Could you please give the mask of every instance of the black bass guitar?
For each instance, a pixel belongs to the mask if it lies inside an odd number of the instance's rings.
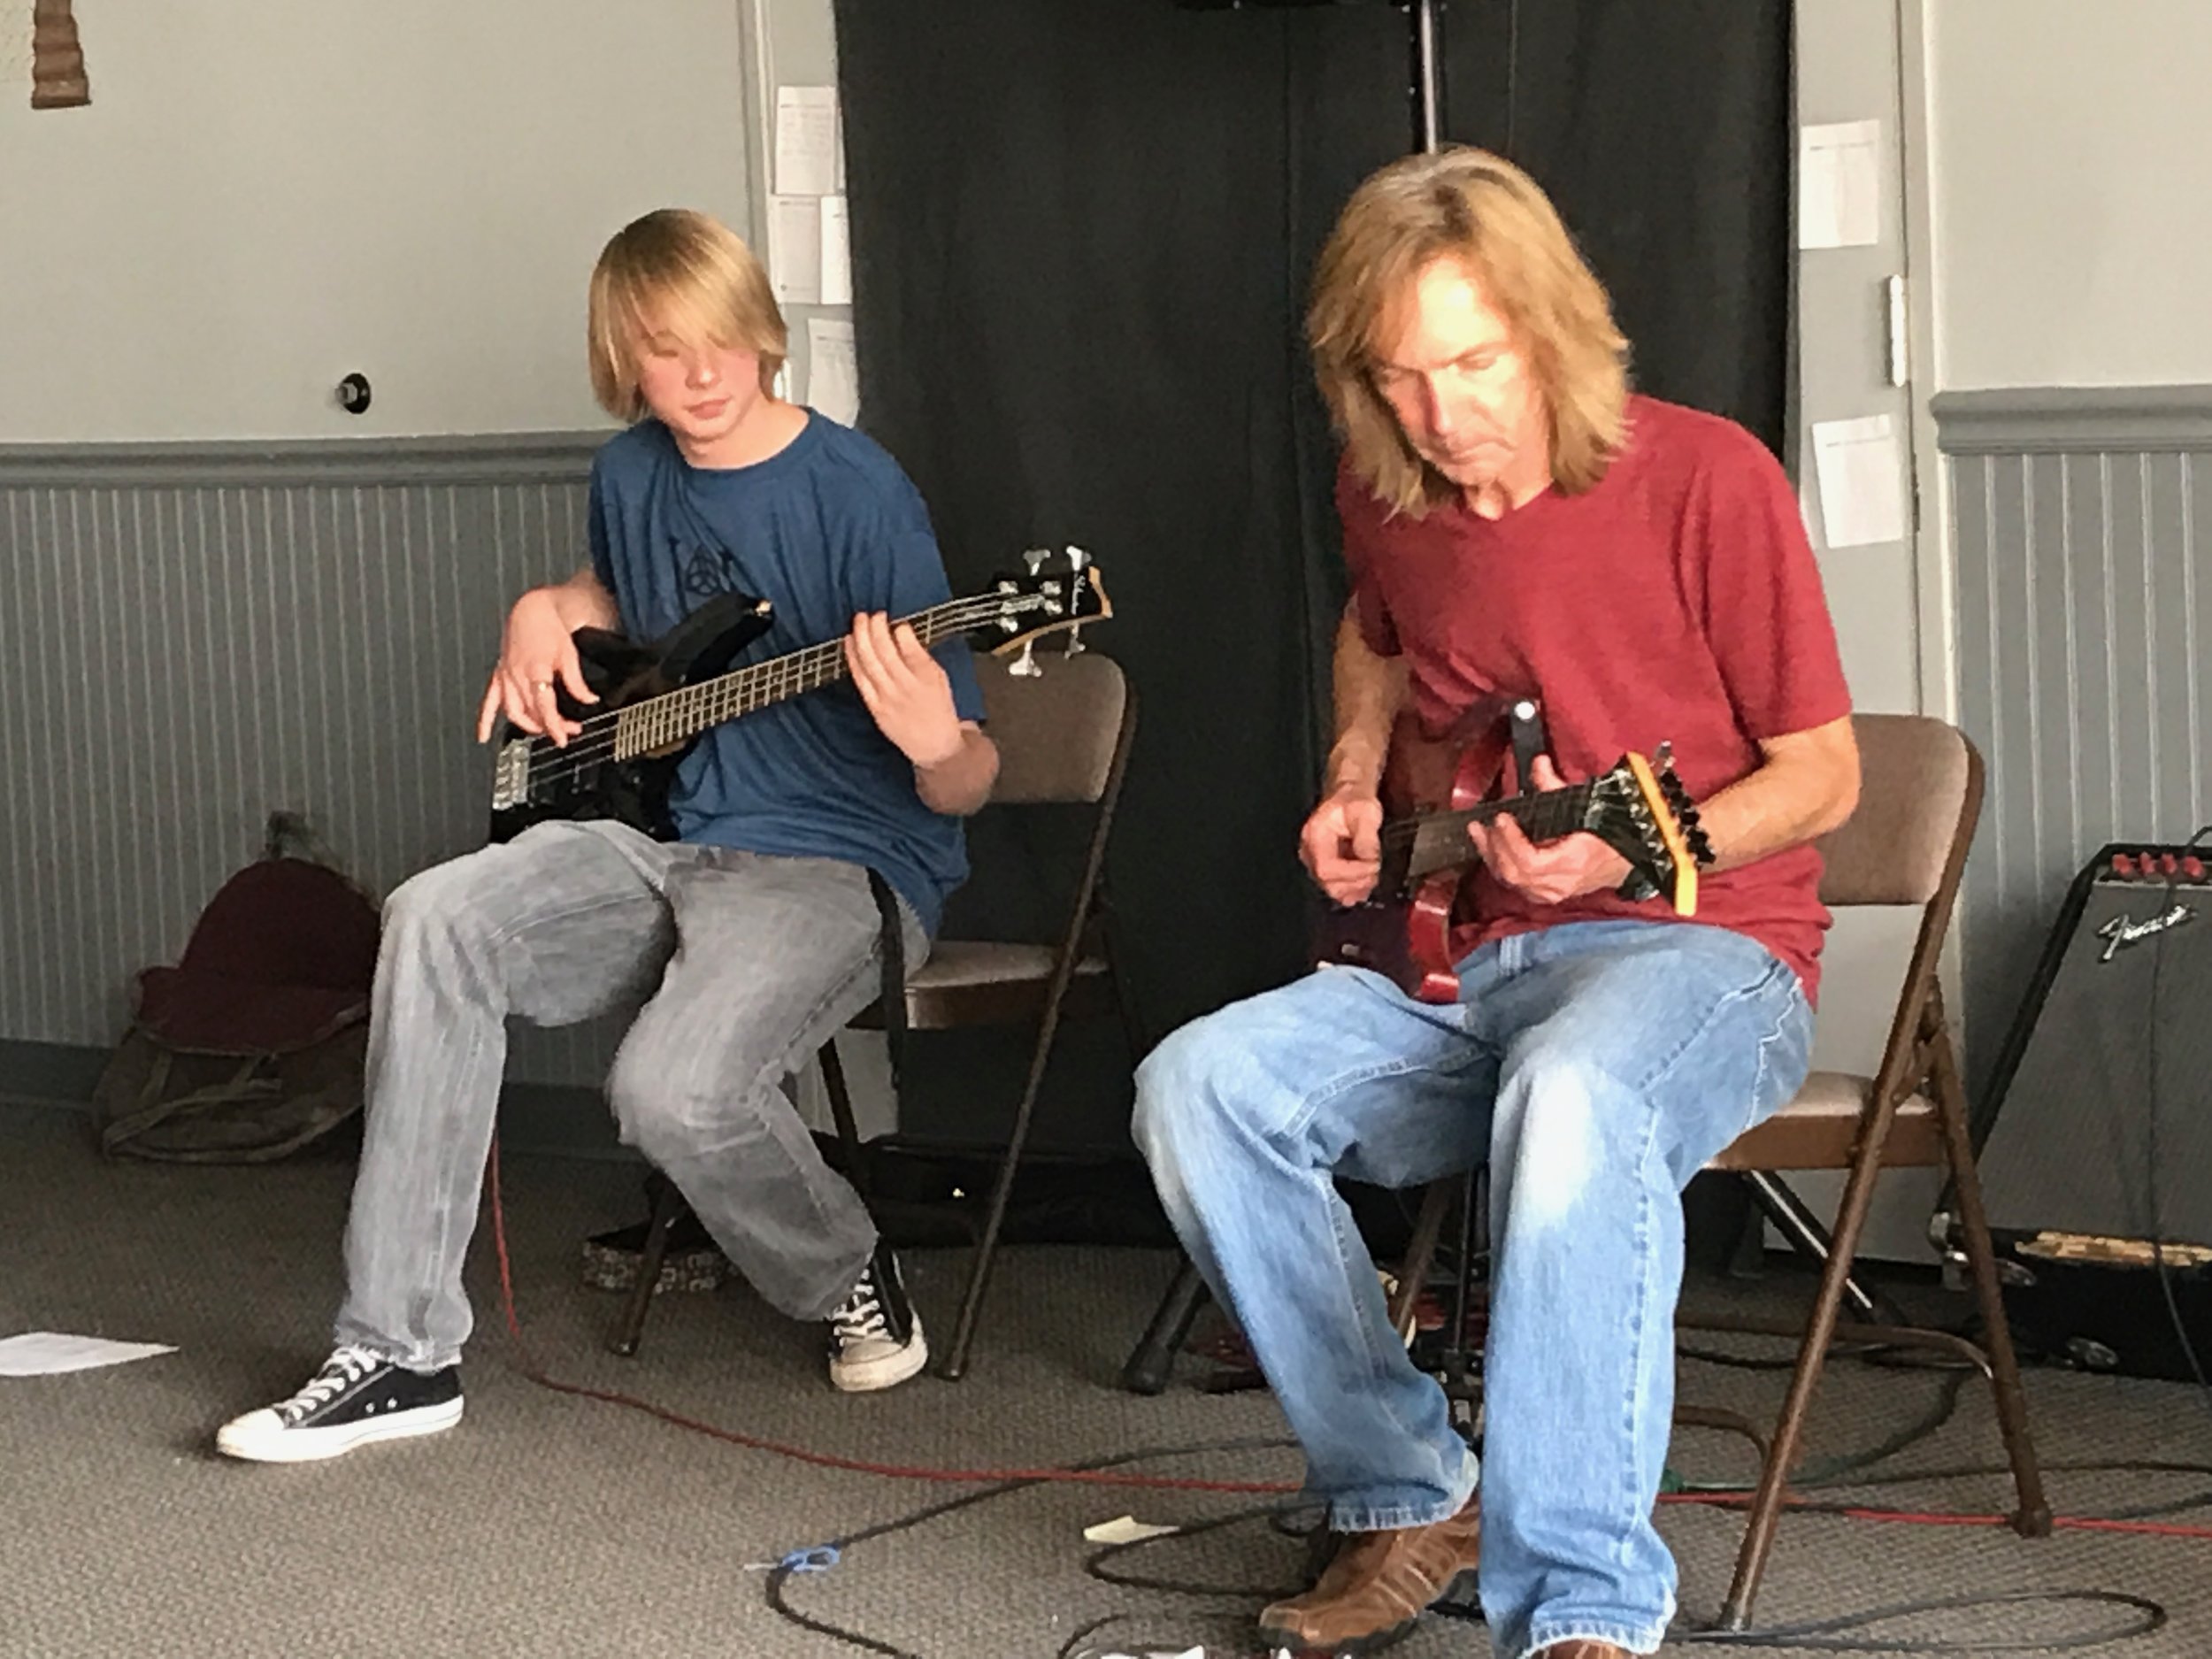
[[[563,713],[582,729],[564,746],[509,726],[495,760],[489,835],[503,842],[534,823],[553,819],[618,818],[663,840],[673,836],[666,799],[677,766],[701,734],[720,724],[848,677],[841,637],[733,670],[729,664],[771,626],[769,603],[731,593],[708,602],[658,641],[645,646],[611,631],[587,628],[574,631],[586,684],[602,701],[581,705],[562,687],[556,693]],[[1071,650],[1080,649],[1079,628],[1112,615],[1096,566],[1080,549],[1029,552],[1024,573],[999,575],[986,590],[898,619],[912,626],[926,648],[961,635],[996,655],[1020,654],[1012,672],[1038,672],[1032,653],[1039,637],[1065,632]]]

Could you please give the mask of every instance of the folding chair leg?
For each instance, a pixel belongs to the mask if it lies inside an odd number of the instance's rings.
[[[1049,1012],[992,1190],[986,1218],[949,1349],[936,1373],[947,1380],[959,1380],[964,1375],[1010,1196],[1010,1191],[1030,1128],[1055,1022]]]
[[[1102,894],[1100,900],[1100,930],[1106,937],[1106,982],[1113,995],[1113,1012],[1122,1025],[1122,1042],[1128,1044],[1128,1065],[1141,1064],[1148,1051],[1141,1025],[1137,1025],[1137,1013],[1128,1002],[1128,990],[1122,983],[1122,951],[1119,948],[1119,929],[1113,918],[1113,910]]]
[[[1734,1631],[1745,1629],[1771,1550],[1790,1473],[1795,1463],[1805,1418],[1831,1344],[1859,1240],[1870,1203],[1894,1107],[1885,1106],[1866,1128],[1845,1190],[1814,1308],[1749,1516],[1732,1582],[1718,1621],[1721,1629]]]
[[[624,1357],[634,1357],[641,1342],[642,1328],[664,1265],[670,1231],[685,1207],[685,1201],[673,1182],[663,1177],[646,1235],[637,1276],[618,1323],[608,1343],[611,1352]]]
[[[1197,1267],[1186,1256],[1141,1339],[1125,1364],[1121,1376],[1122,1387],[1132,1393],[1154,1396],[1164,1392],[1175,1357],[1185,1343],[1208,1291]]]
[[[2049,1536],[2053,1526],[2029,1427],[2015,1350],[2000,1292],[1993,1247],[1987,1226],[1977,1170],[1953,1061],[1947,1041],[1937,1045],[1938,1104],[1970,1267],[1976,1292],[2001,1429],[2015,1481],[2018,1505],[2011,1522],[2023,1537]]]
[[[1453,1200],[1463,1191],[1462,1183],[1453,1177],[1431,1182],[1424,1190],[1422,1202],[1408,1246],[1401,1262],[1396,1292],[1389,1300],[1389,1317],[1394,1329],[1404,1333],[1414,1313],[1420,1294],[1432,1264],[1444,1221]]]
[[[1791,1188],[1770,1171],[1747,1171],[1745,1177],[1758,1208],[1797,1250],[1814,1260],[1825,1263],[1832,1242],[1816,1218]],[[1893,1301],[1847,1277],[1843,1292],[1856,1310],[1855,1317],[1873,1323],[1904,1325],[1911,1323]]]
[[[872,1204],[872,1195],[866,1164],[866,1154],[859,1136],[841,1062],[833,1039],[824,1043],[818,1055],[834,1124],[847,1160],[847,1177],[865,1204]]]

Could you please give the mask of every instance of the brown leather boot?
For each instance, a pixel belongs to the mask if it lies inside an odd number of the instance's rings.
[[[1578,1639],[1548,1647],[1536,1655],[1534,1659],[1632,1659],[1625,1649],[1607,1642],[1586,1639]]]
[[[1270,1648],[1317,1648],[1332,1654],[1363,1655],[1376,1652],[1410,1632],[1423,1611],[1477,1567],[1479,1539],[1479,1500],[1472,1496],[1453,1517],[1419,1527],[1348,1533],[1312,1590],[1265,1609],[1258,1621],[1258,1635]]]

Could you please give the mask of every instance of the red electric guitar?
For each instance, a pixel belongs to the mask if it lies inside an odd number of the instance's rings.
[[[1370,899],[1333,910],[1324,924],[1316,957],[1322,962],[1356,964],[1384,973],[1420,1001],[1450,1002],[1458,994],[1450,941],[1466,873],[1479,856],[1467,834],[1467,826],[1509,813],[1530,840],[1542,843],[1579,832],[1594,833],[1631,863],[1632,884],[1647,896],[1666,895],[1683,917],[1695,912],[1698,869],[1712,856],[1688,794],[1674,773],[1665,745],[1651,758],[1632,751],[1601,775],[1555,790],[1535,791],[1516,778],[1522,793],[1502,795],[1513,757],[1509,723],[1515,708],[1532,712],[1528,701],[1497,697],[1480,705],[1458,724],[1455,739],[1440,741],[1421,737],[1409,716],[1400,719],[1382,788],[1381,872]]]

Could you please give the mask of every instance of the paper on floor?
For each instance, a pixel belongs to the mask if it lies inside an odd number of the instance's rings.
[[[1139,1522],[1130,1516],[1125,1515],[1110,1521],[1086,1527],[1083,1536],[1090,1541],[1110,1544],[1131,1543],[1147,1539],[1169,1535],[1180,1530],[1178,1526]]]
[[[124,1342],[48,1332],[29,1332],[0,1340],[0,1377],[24,1377],[57,1374],[106,1366],[174,1351],[173,1346]]]

